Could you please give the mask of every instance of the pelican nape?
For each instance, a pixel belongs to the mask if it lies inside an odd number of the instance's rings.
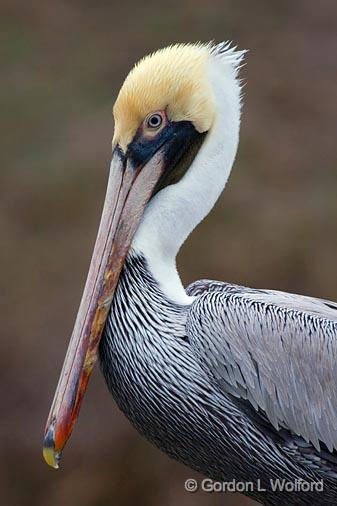
[[[169,455],[215,480],[261,481],[266,491],[253,490],[246,493],[264,504],[333,505],[337,499],[337,303],[270,290],[258,290],[210,280],[198,281],[184,289],[176,269],[175,258],[184,240],[214,206],[228,179],[236,153],[239,137],[241,94],[238,71],[245,52],[223,44],[184,44],[168,47],[141,60],[127,76],[114,106],[115,131],[112,144],[113,150],[108,187],[99,231],[81,304],[47,423],[44,444],[44,455],[47,463],[57,468],[61,452],[73,428],[91,371],[98,355],[106,382],[118,405],[141,434]],[[292,481],[324,482],[323,492],[299,492],[292,498],[278,490],[274,493],[269,486],[269,478]]]

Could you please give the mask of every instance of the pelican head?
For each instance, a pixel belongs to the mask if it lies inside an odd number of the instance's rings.
[[[240,84],[236,76],[244,52],[239,52],[224,43],[219,45],[205,44],[181,44],[168,47],[144,58],[133,68],[123,84],[114,106],[115,129],[112,144],[113,151],[108,186],[99,230],[83,295],[67,353],[47,423],[44,442],[44,457],[50,465],[57,468],[61,452],[72,431],[92,369],[97,357],[99,343],[122,267],[130,249],[139,250],[144,254],[155,276],[169,297],[183,304],[190,303],[175,269],[175,257],[181,245],[191,231],[212,208],[227,181],[237,149],[240,119]]]

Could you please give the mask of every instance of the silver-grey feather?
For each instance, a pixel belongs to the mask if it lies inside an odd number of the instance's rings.
[[[313,444],[318,451],[322,441],[330,451],[337,448],[337,304],[328,301],[275,291],[249,289],[224,283],[203,281],[193,284],[188,290],[191,295],[200,295],[191,307],[187,323],[187,332],[200,363],[206,372],[226,391],[235,396],[248,400],[255,409],[262,410],[275,428],[284,427]]]

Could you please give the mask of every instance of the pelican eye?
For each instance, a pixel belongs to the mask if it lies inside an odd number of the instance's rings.
[[[150,129],[157,129],[162,125],[163,121],[162,115],[158,113],[153,113],[155,114],[151,114],[146,120],[146,127]]]

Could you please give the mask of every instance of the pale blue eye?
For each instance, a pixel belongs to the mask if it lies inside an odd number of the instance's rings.
[[[156,129],[160,127],[162,123],[162,117],[160,114],[156,113],[148,117],[147,122],[147,127],[154,129]]]

